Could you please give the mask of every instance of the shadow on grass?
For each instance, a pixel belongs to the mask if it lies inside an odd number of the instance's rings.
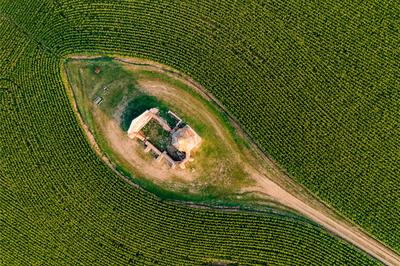
[[[158,108],[160,116],[166,120],[169,125],[173,124],[175,121],[171,121],[171,117],[168,114],[168,107],[163,103],[159,101],[156,97],[144,94],[136,97],[129,102],[123,113],[121,117],[121,123],[120,125],[123,130],[126,131],[129,129],[130,124],[132,120],[140,115],[145,111],[152,108]]]

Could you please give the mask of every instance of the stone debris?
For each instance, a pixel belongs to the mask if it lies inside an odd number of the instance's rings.
[[[202,141],[201,137],[189,126],[187,125],[182,128],[180,128],[173,133],[172,135],[172,139],[171,144],[178,150],[186,153],[187,157],[191,157],[189,156],[192,150],[197,149],[200,145]]]

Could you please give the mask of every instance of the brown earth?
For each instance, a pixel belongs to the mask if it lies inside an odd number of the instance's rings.
[[[125,161],[123,165],[128,165],[132,167],[133,172],[140,176],[150,176],[158,181],[164,181],[173,178],[177,178],[189,182],[195,179],[196,175],[188,170],[179,170],[172,169],[165,163],[156,161],[151,158],[151,154],[148,154],[148,160],[145,159],[144,151],[144,147],[137,142],[128,138],[126,133],[122,131],[117,123],[107,118],[105,114],[98,109],[96,109],[93,117],[97,120],[96,124],[100,127],[98,132],[102,132],[105,140],[107,140],[109,147],[113,147],[113,151],[118,155],[119,159]]]

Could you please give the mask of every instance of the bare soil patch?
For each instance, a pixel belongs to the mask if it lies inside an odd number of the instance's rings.
[[[99,110],[97,109],[94,116],[97,121],[100,128],[99,132],[102,132],[110,147],[113,147],[113,151],[117,153],[118,158],[125,161],[124,165],[128,165],[131,166],[134,173],[140,176],[150,176],[158,181],[164,181],[173,178],[188,182],[193,181],[196,177],[196,173],[190,171],[185,169],[172,169],[166,164],[162,162],[157,162],[151,158],[151,154],[147,154],[148,160],[144,159],[146,155],[144,155],[143,146],[139,143],[128,138],[125,132],[122,131],[117,123],[109,119],[106,119],[104,114]]]

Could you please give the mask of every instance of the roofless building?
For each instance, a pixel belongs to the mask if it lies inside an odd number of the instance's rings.
[[[184,169],[186,163],[195,160],[192,156],[194,151],[200,147],[202,140],[200,136],[188,125],[184,125],[181,119],[174,114],[174,118],[177,118],[178,122],[172,130],[167,122],[159,114],[159,108],[152,108],[147,110],[137,117],[133,119],[127,133],[129,138],[134,139],[138,139],[142,141],[146,147],[145,152],[153,151],[153,152],[157,157],[157,161],[164,159],[174,168],[178,166]],[[169,145],[167,149],[162,151],[157,148],[154,144],[147,140],[147,136],[141,130],[153,119],[158,122],[163,129],[169,133]]]

